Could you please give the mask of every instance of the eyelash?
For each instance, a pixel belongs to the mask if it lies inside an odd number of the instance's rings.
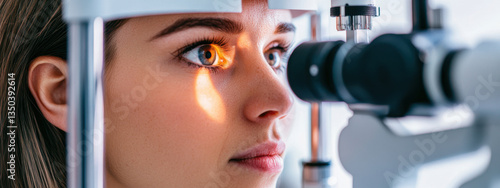
[[[282,55],[280,57],[282,62],[281,66],[277,69],[275,69],[276,71],[281,73],[284,72],[285,72],[287,66],[289,55],[290,55],[289,50],[291,46],[291,44],[287,44],[281,41],[279,41],[275,43],[277,43],[277,46],[274,46],[267,51],[275,49],[280,51]]]
[[[179,49],[171,54],[178,60],[185,62],[190,67],[207,69],[210,73],[218,73],[222,68],[219,66],[203,66],[193,63],[183,57],[185,54],[199,46],[206,45],[216,45],[221,48],[225,51],[229,51],[228,43],[226,39],[222,37],[219,38],[215,37],[209,38],[203,38],[198,40]],[[282,54],[281,61],[285,62],[279,68],[274,70],[279,72],[283,72],[286,70],[286,66],[289,55],[288,51],[291,45],[292,44],[286,44],[282,41],[275,42],[277,45],[267,50],[279,50]]]
[[[210,38],[203,38],[198,40],[179,49],[172,54],[175,58],[186,63],[189,66],[195,68],[202,68],[207,70],[212,73],[218,73],[221,69],[221,67],[215,66],[202,66],[195,63],[193,63],[183,57],[188,52],[194,49],[199,46],[206,45],[216,45],[222,48],[224,52],[225,51],[229,51],[229,48],[228,43],[226,39],[221,37],[221,38],[212,37]]]

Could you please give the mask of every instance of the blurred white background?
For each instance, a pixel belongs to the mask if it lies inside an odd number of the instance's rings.
[[[444,8],[444,26],[453,42],[458,46],[465,47],[474,47],[482,41],[491,40],[500,40],[500,1],[494,0],[428,0],[431,8]],[[419,178],[416,187],[457,187],[462,182],[473,177],[486,167],[489,157],[489,149],[481,149],[480,151],[427,165],[420,169],[418,174]],[[301,187],[301,181],[302,161],[309,159],[310,155],[310,110],[308,104],[297,99],[296,105],[294,129],[287,143],[288,148],[285,160],[285,168],[277,187],[290,188]],[[411,0],[376,0],[376,4],[381,8],[381,16],[373,19],[373,30],[369,32],[371,40],[382,34],[389,33],[408,33],[411,29]],[[337,148],[337,141],[339,133],[347,124],[348,118],[353,114],[344,103],[333,103],[331,129],[332,150],[334,173],[337,178],[337,188],[352,188],[352,176],[344,170],[338,159]],[[309,40],[310,35],[310,18],[307,14],[294,19],[297,30],[296,42],[298,43]],[[324,38],[331,40],[345,40],[345,32],[335,31],[335,19],[331,18],[321,24],[324,30],[329,35]],[[330,0],[318,0],[321,8],[328,11],[330,5]],[[449,174],[451,168],[453,173]],[[326,16],[330,13],[326,11]]]

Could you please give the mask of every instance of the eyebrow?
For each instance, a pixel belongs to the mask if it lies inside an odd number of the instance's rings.
[[[275,31],[275,34],[278,34],[290,32],[295,32],[296,28],[295,27],[292,23],[283,22],[279,24]]]
[[[243,25],[240,23],[229,19],[223,18],[183,18],[174,22],[174,23],[162,30],[150,39],[150,41],[173,34],[174,33],[178,32],[192,28],[199,27],[203,27],[227,33],[237,34],[243,32]],[[275,34],[278,34],[290,32],[295,32],[295,26],[291,23],[281,22],[283,23],[279,23],[275,31]]]
[[[183,18],[176,21],[172,24],[155,35],[151,40],[152,40],[172,34],[178,32],[192,28],[197,27],[203,27],[211,29],[228,33],[232,33],[234,34],[239,33],[243,31],[243,27],[241,24],[228,19],[222,18]]]

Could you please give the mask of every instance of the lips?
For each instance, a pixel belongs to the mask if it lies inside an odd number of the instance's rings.
[[[249,168],[264,172],[268,172],[277,173],[281,172],[283,165],[283,160],[282,156],[285,149],[285,143],[281,141],[279,142],[267,142],[263,143],[239,153],[232,157],[229,162],[237,164],[247,168]]]

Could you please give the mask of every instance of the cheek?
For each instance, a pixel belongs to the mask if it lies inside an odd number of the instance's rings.
[[[140,72],[136,70],[127,74],[114,74],[107,84],[111,86],[106,93],[106,118],[110,121],[105,127],[109,127],[106,136],[106,159],[107,165],[119,181],[127,181],[131,184],[145,186],[147,182],[184,183],[202,183],[221,162],[219,158],[227,136],[226,128],[212,117],[213,114],[207,113],[207,109],[200,106],[199,95],[194,84],[198,82],[195,78],[191,79],[174,75],[157,79],[153,76],[146,78],[150,75],[146,72]],[[198,177],[193,181],[193,176]]]

